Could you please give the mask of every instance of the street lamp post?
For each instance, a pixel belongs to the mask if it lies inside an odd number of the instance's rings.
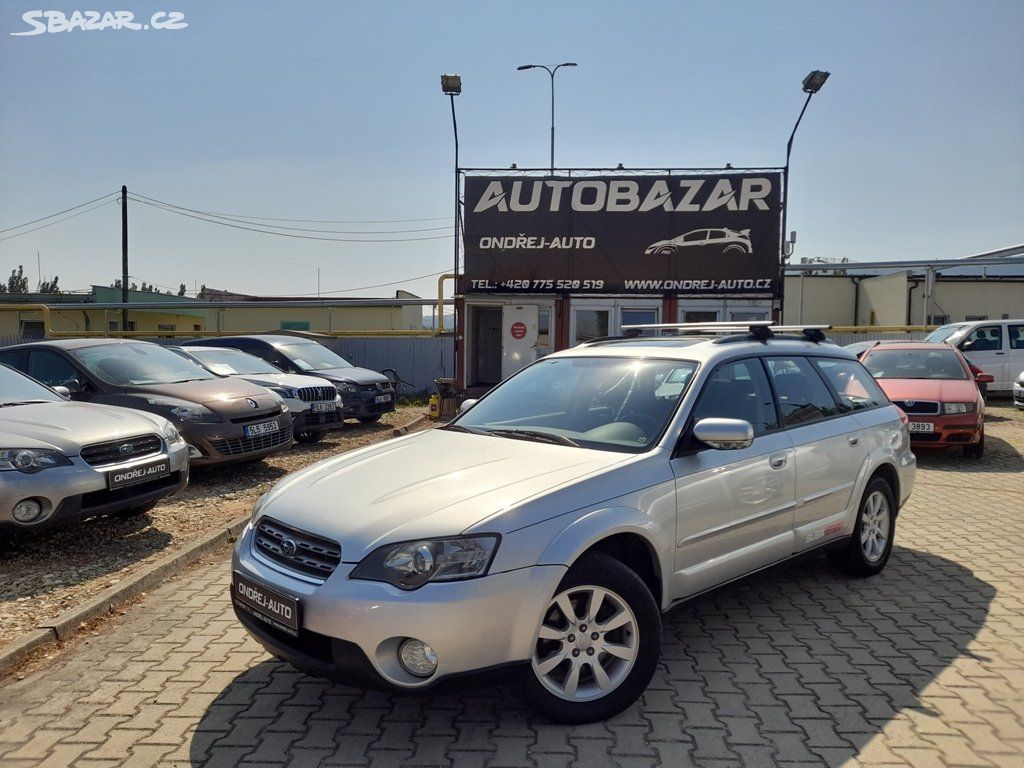
[[[443,74],[441,78],[442,92],[450,97],[454,139],[455,186],[454,191],[454,202],[453,287],[453,367],[457,370],[458,362],[458,307],[455,299],[458,289],[459,255],[459,221],[460,217],[459,204],[459,150],[458,133],[454,97],[461,94],[461,76],[454,74]],[[444,321],[440,316],[437,320],[439,324]]]
[[[781,244],[779,276],[779,314],[782,321],[784,294],[785,264],[787,256],[785,243],[787,222],[789,170],[790,158],[795,135],[813,95],[819,91],[831,74],[825,71],[814,70],[805,77],[802,84],[803,90],[807,95],[806,99],[787,142],[786,155],[783,178],[783,202],[781,216],[781,228],[783,240]]]
[[[551,115],[550,138],[550,172],[553,177],[555,164],[554,158],[555,136],[555,99],[554,80],[555,74],[561,67],[574,67],[579,66],[574,62],[566,62],[554,66],[530,64],[518,66],[517,71],[539,68],[546,70],[550,74],[551,90]]]

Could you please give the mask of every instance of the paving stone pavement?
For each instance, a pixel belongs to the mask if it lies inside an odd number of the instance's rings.
[[[524,709],[512,689],[487,689],[448,695],[411,697],[356,690],[305,676],[269,658],[234,620],[227,597],[228,569],[222,562],[202,567],[164,585],[118,623],[86,644],[55,657],[48,667],[0,689],[0,766],[132,766],[452,766],[708,766],[1024,766],[1024,415],[1003,406],[990,411],[987,458],[979,464],[953,454],[921,456],[917,490],[900,518],[896,549],[887,571],[871,580],[852,580],[837,575],[823,558],[779,567],[679,607],[665,617],[665,655],[650,687],[639,703],[606,723],[571,727],[542,722]]]

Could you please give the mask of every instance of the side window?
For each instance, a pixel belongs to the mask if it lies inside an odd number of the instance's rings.
[[[81,383],[84,377],[66,360],[60,355],[54,352],[45,350],[31,350],[29,354],[27,372],[32,377],[48,386],[55,386],[62,385],[71,380],[76,380]]]
[[[973,329],[961,343],[961,348],[965,342],[972,342],[968,351],[972,352],[987,351],[997,351],[1002,349],[1002,330],[1001,326],[995,325],[985,326]]]
[[[0,352],[0,364],[5,365],[9,367],[20,371],[25,372],[25,358],[27,354],[24,350],[10,350],[12,351]]]
[[[714,370],[705,384],[693,413],[694,421],[706,418],[729,418],[745,420],[752,424],[757,435],[779,428],[779,422],[770,388],[762,366],[757,359],[747,359],[721,365]]]
[[[814,358],[813,362],[830,385],[844,408],[848,410],[859,410],[881,406],[890,402],[871,374],[857,361],[826,358]]]
[[[1024,349],[1024,325],[1008,325],[1009,344],[1012,349]]]
[[[838,414],[842,412],[826,385],[807,359],[797,357],[770,357],[765,359],[777,394],[784,426],[797,426],[821,420]]]

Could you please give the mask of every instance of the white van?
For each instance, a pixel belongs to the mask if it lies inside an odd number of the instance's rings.
[[[934,342],[945,342],[958,347],[971,362],[994,377],[994,381],[988,385],[988,391],[1010,392],[1018,376],[1024,368],[1024,319],[1009,319],[962,322],[945,325],[930,333],[924,340]]]

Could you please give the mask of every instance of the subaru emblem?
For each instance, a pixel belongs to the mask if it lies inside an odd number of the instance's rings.
[[[297,551],[297,545],[295,541],[289,538],[287,538],[281,541],[281,549],[284,554],[290,556],[294,555]]]
[[[246,402],[252,407],[250,408],[256,409],[259,407],[258,402],[251,398],[246,398]]]
[[[130,443],[126,443],[119,446],[118,450],[120,454],[127,455],[133,452],[134,448],[134,445]]]

